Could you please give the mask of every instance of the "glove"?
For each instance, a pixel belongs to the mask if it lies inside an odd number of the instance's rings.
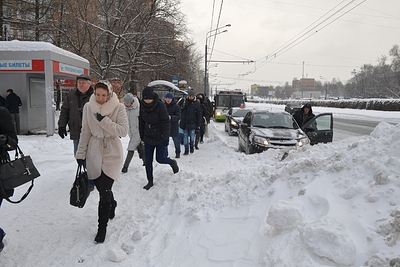
[[[169,140],[163,140],[163,144],[162,142],[163,146],[167,147],[169,144]]]
[[[99,122],[103,120],[102,119],[106,116],[102,116],[100,113],[96,113],[97,119]]]
[[[84,159],[76,159],[76,160],[78,164],[78,166],[83,166],[84,164]]]
[[[1,136],[0,134],[0,147],[1,147],[6,144],[7,144],[7,138],[8,140],[7,136],[6,136],[2,134]]]
[[[64,139],[65,135],[66,137],[67,135],[66,127],[59,127],[58,129],[58,133],[61,138]]]

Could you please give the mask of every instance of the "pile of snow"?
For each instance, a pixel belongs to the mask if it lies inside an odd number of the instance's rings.
[[[291,151],[286,159],[280,162],[283,151],[271,150],[260,154],[248,155],[238,152],[232,143],[236,137],[230,137],[215,123],[210,124],[210,135],[195,153],[177,159],[181,171],[174,175],[169,165],[154,164],[155,186],[148,191],[141,189],[146,183],[145,171],[136,153],[129,169],[112,187],[118,204],[115,217],[109,224],[105,244],[93,244],[97,226],[97,192],[92,193],[82,210],[69,205],[69,190],[73,182],[76,166],[72,153],[72,141],[54,136],[20,136],[20,144],[23,151],[31,155],[41,174],[28,198],[17,206],[4,201],[0,211],[0,225],[6,232],[6,247],[0,255],[0,266],[387,266],[400,263],[400,133],[400,124],[380,123],[369,136],[353,137],[327,144],[306,147]],[[170,156],[175,154],[172,141],[169,147]],[[20,196],[25,188],[17,188],[15,195]],[[129,139],[121,138],[125,148]]]

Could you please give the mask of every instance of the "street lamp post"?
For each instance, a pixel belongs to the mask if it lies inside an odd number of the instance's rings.
[[[204,84],[204,94],[208,96],[208,86],[209,88],[208,81],[208,64],[207,58],[208,50],[207,43],[209,38],[216,35],[226,32],[228,31],[226,30],[218,32],[218,30],[219,30],[226,27],[230,27],[231,25],[232,24],[227,24],[227,25],[211,30],[206,34],[205,51],[205,65]]]

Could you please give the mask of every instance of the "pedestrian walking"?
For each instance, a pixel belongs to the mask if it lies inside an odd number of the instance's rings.
[[[153,185],[153,168],[152,164],[154,155],[154,151],[156,151],[156,161],[161,164],[169,164],[175,174],[180,170],[176,161],[176,160],[171,159],[166,155],[168,155],[167,151],[169,143],[170,127],[170,122],[168,113],[165,104],[161,102],[158,95],[154,92],[152,87],[145,87],[142,92],[142,96],[143,100],[141,104],[139,123],[139,127],[141,139],[144,141],[145,147],[146,169],[146,174],[148,182],[143,188],[149,190]]]
[[[17,135],[21,134],[20,133],[20,120],[19,107],[23,105],[22,104],[20,97],[15,93],[14,93],[13,89],[9,89],[6,91],[8,95],[5,99],[4,107],[5,106],[6,107],[11,115],[15,128]]]
[[[169,116],[171,126],[170,127],[170,138],[171,136],[174,143],[175,151],[175,158],[180,158],[181,149],[180,146],[179,124],[181,114],[180,108],[177,104],[174,95],[170,92],[168,92],[165,96],[165,105],[166,105]]]
[[[9,158],[8,151],[16,148],[18,140],[15,128],[12,117],[9,111],[4,107],[0,107],[0,119],[1,117],[0,124],[0,162],[4,162]],[[3,240],[6,234],[4,230],[0,227],[0,252],[3,250],[4,246]],[[0,207],[2,203],[3,198],[12,196],[14,191],[14,190],[5,191],[6,195],[4,197],[0,191]],[[1,172],[0,175],[1,178]]]
[[[58,122],[58,132],[59,136],[63,139],[67,136],[67,124],[69,129],[70,134],[70,138],[73,142],[74,154],[75,155],[78,147],[82,125],[82,118],[84,105],[88,102],[90,98],[93,93],[93,89],[91,85],[91,80],[89,76],[85,74],[82,74],[76,77],[76,88],[69,92],[66,96],[61,107],[61,110]],[[94,190],[94,183],[90,179],[89,188],[90,186],[90,191]],[[84,167],[86,164],[84,161]]]
[[[184,146],[185,148],[184,155],[188,155],[190,148],[190,153],[194,153],[195,132],[200,130],[200,125],[202,117],[202,113],[200,105],[196,100],[195,93],[193,89],[189,89],[187,99],[183,103],[183,109],[182,107],[180,126],[184,132]]]
[[[141,140],[139,132],[139,120],[140,104],[138,98],[131,93],[127,93],[123,99],[129,123],[129,130],[128,135],[130,139],[127,150],[128,151],[122,170],[123,173],[127,173],[129,165],[132,159],[134,154],[134,150],[138,150],[139,157],[143,162],[143,166],[145,166],[145,158],[144,147]]]
[[[128,133],[129,128],[128,119],[124,106],[113,91],[111,83],[105,80],[101,80],[95,84],[94,93],[90,98],[88,103],[83,107],[83,116],[82,127],[76,157],[78,164],[83,165],[84,159],[86,159],[87,169],[89,179],[93,180],[96,187],[99,193],[98,216],[98,230],[95,239],[95,243],[103,243],[105,239],[108,221],[114,218],[117,205],[113,195],[112,188],[114,181],[119,179],[123,161],[123,151],[120,137],[125,137]]]
[[[208,113],[207,109],[204,103],[204,95],[202,94],[198,94],[196,97],[196,98],[200,105],[201,114],[200,129],[196,130],[195,143],[195,149],[199,150],[198,144],[204,142],[203,138],[204,138],[206,123],[207,123]]]

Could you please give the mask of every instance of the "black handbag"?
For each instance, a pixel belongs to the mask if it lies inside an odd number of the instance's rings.
[[[21,202],[28,196],[34,185],[34,179],[40,176],[40,174],[34,165],[32,160],[30,156],[25,156],[18,145],[15,151],[15,159],[11,161],[9,157],[1,162],[0,167],[0,183],[1,193],[2,197],[11,203],[17,204]],[[15,188],[31,181],[31,185],[25,193],[20,200],[16,201],[9,199],[10,194],[8,193]]]
[[[89,182],[86,168],[82,165],[78,165],[74,183],[70,191],[70,203],[71,205],[79,208],[83,208],[90,193],[89,188]]]

